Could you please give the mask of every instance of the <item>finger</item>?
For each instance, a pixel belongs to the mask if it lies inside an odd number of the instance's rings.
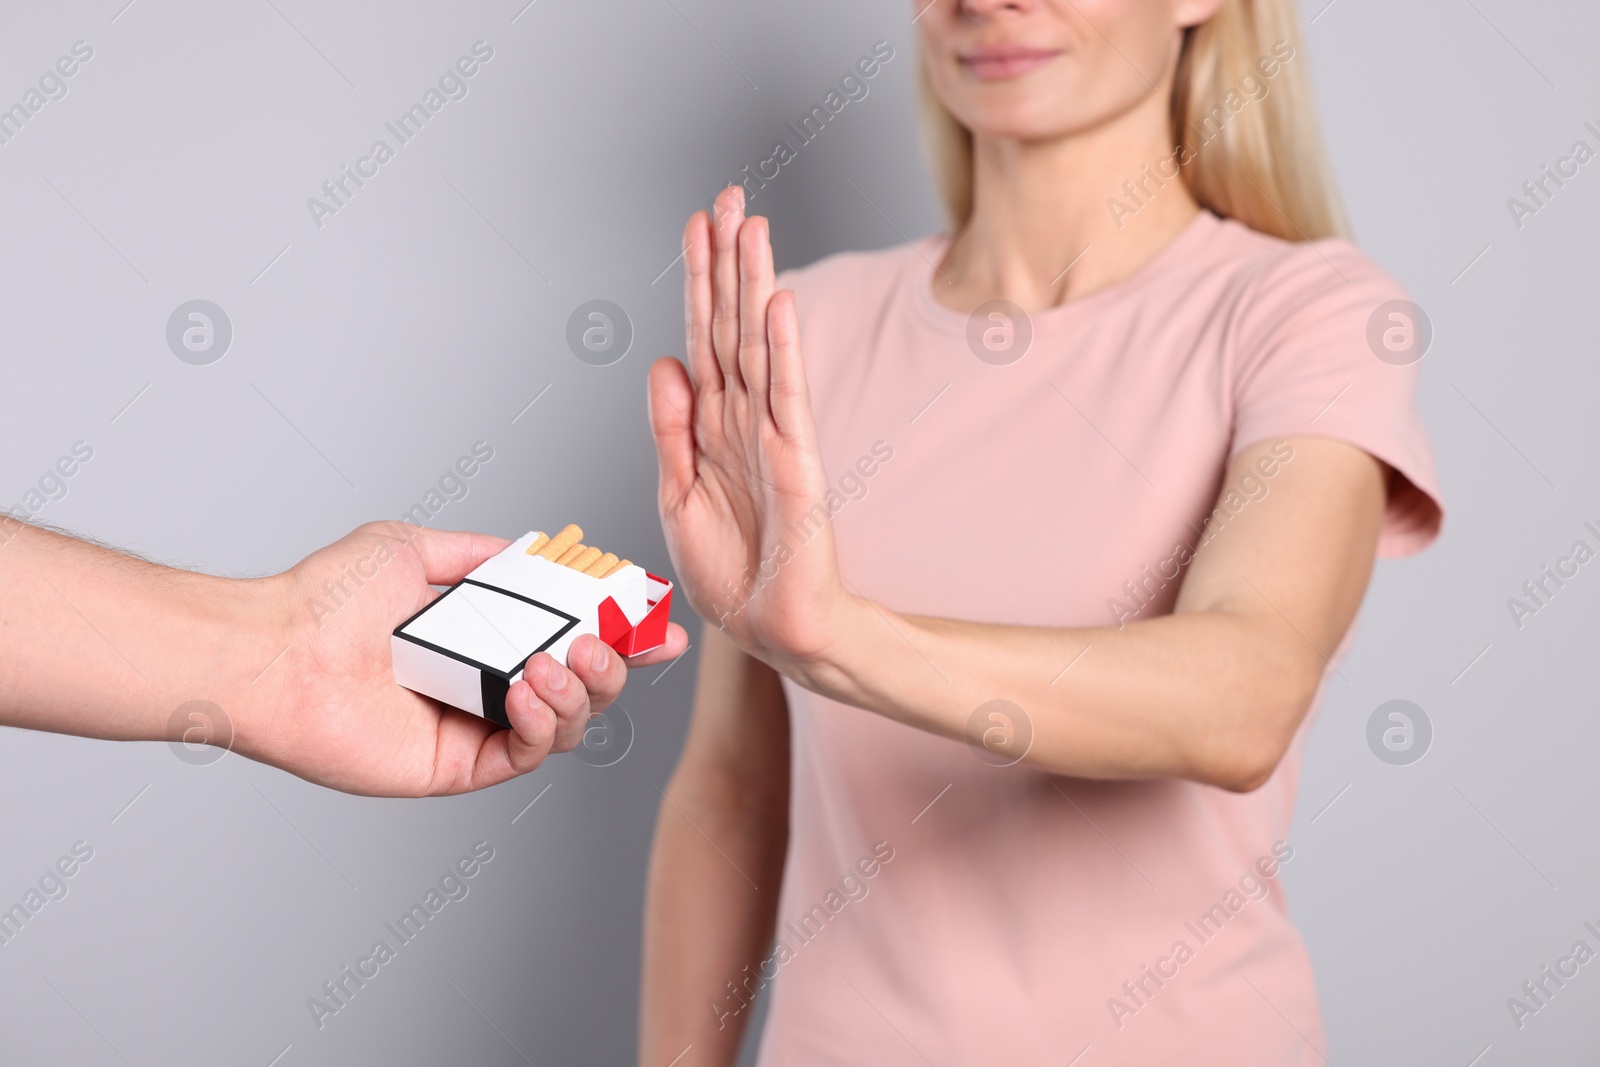
[[[558,712],[540,697],[526,676],[509,687],[505,707],[511,730],[498,729],[484,718],[445,708],[439,728],[440,742],[433,781],[426,791],[429,795],[455,794],[489,787],[536,769],[555,748],[560,719]],[[663,647],[626,661],[629,667],[649,665],[679,656],[688,645],[687,632],[679,625],[670,623]],[[613,653],[613,663],[602,668],[598,676],[584,682],[584,687],[609,692],[613,701],[621,686],[614,676],[620,658]],[[581,662],[581,657],[568,656],[573,663]]]
[[[568,651],[567,666],[576,675],[588,694],[590,715],[598,714],[610,705],[621,692],[627,680],[628,670],[623,658],[597,636],[589,635],[577,639]]]
[[[717,360],[722,372],[725,388],[738,388],[740,381],[738,360],[739,324],[737,241],[743,219],[743,188],[738,186],[730,186],[719,194],[715,202],[716,215],[713,219],[712,234],[713,253],[711,267],[713,292],[712,337]]]
[[[529,683],[519,680],[508,689],[505,708],[511,730],[495,730],[484,738],[473,771],[471,788],[481,788],[536,769],[552,751],[559,723],[556,712],[537,696]]]
[[[535,695],[555,712],[557,723],[552,751],[559,752],[569,751],[580,743],[590,715],[590,704],[587,689],[574,673],[547,653],[539,653],[530,659],[524,669],[524,680],[529,682]]]
[[[512,729],[499,731],[485,741],[486,748],[497,738],[505,744],[505,761],[513,774],[522,774],[537,768],[553,750],[560,724],[558,715],[550,705],[539,698],[532,686],[525,681],[519,681],[507,692],[506,711]]]
[[[423,562],[426,582],[431,585],[453,585],[490,557],[508,546],[510,542],[502,538],[469,532],[437,530],[400,523],[411,546]]]
[[[686,630],[677,624],[669,624],[664,643],[656,648],[636,656],[627,658],[626,663],[630,669],[654,665],[676,659],[687,650],[689,642]]]
[[[798,319],[794,293],[787,289],[777,293],[769,303],[766,317],[771,357],[770,404],[774,421],[785,438],[808,447],[814,446],[815,438],[813,419],[800,344]]]
[[[738,235],[739,301],[739,364],[742,377],[749,392],[757,414],[764,414],[768,408],[767,394],[770,377],[767,320],[767,308],[775,288],[768,220],[762,217],[752,217],[745,222]]]
[[[687,496],[695,481],[695,444],[693,431],[694,393],[683,365],[671,358],[664,358],[653,364],[649,372],[648,405],[649,417],[658,455],[659,473],[659,498],[663,506],[674,507]]]
[[[433,774],[422,790],[405,789],[391,795],[444,796],[474,791],[503,782],[537,767],[548,753],[556,722],[554,713],[524,699],[532,690],[519,682],[508,691],[506,710],[514,729],[507,730],[482,717],[450,708],[439,709]]]
[[[719,393],[723,386],[721,369],[717,362],[712,335],[712,316],[713,302],[711,272],[711,225],[708,215],[704,211],[693,214],[686,225],[683,237],[685,253],[684,310],[686,334],[686,355],[690,375],[696,389]]]

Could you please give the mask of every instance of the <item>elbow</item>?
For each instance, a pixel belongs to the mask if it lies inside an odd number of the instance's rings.
[[[1235,753],[1227,765],[1216,768],[1209,783],[1231,792],[1242,794],[1253,792],[1267,783],[1273,775],[1287,750],[1287,745],[1277,745],[1265,740],[1247,751]]]
[[[1315,698],[1321,679],[1321,670],[1311,669],[1277,671],[1272,683],[1253,700],[1240,702],[1244,711],[1234,729],[1226,732],[1224,742],[1205,777],[1208,783],[1235,793],[1250,793],[1262,787],[1272,778],[1288,751]]]

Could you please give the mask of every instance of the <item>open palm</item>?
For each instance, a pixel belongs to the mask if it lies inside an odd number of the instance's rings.
[[[829,643],[829,610],[842,594],[825,498],[827,484],[820,462],[801,353],[794,293],[777,291],[767,221],[743,216],[743,189],[732,186],[717,197],[714,222],[702,211],[691,217],[685,229],[687,367],[673,359],[658,360],[650,374],[650,413],[660,464],[659,504],[669,550],[685,592],[696,611],[728,632],[747,651],[771,662],[817,655]]]

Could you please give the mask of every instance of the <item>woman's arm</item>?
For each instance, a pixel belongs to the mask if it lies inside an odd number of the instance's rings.
[[[1243,792],[1265,783],[1295,735],[1331,657],[1358,609],[1370,575],[1385,498],[1383,466],[1362,451],[1330,439],[1295,438],[1293,464],[1282,467],[1270,495],[1229,520],[1188,566],[1173,614],[1117,627],[1062,629],[992,625],[904,615],[855,595],[840,600],[826,627],[838,635],[825,651],[793,666],[798,681],[817,692],[935,733],[984,743],[968,726],[975,710],[992,699],[1010,701],[1026,716],[1014,729],[1026,762],[1058,774],[1107,779],[1183,777]],[[1225,485],[1237,485],[1273,447],[1265,442],[1240,454]],[[996,735],[1005,755],[1023,756],[1002,733]]]
[[[551,751],[568,751],[580,741],[587,718],[616,698],[627,675],[623,659],[598,640],[578,639],[565,667],[542,653],[506,697],[510,731],[402,689],[394,682],[389,651],[391,630],[437,595],[430,586],[452,584],[508,543],[495,537],[429,530],[400,523],[370,523],[279,576],[239,581],[176,570],[0,517],[0,724],[117,740],[183,740],[221,745],[327,786],[375,795],[435,795],[484,788],[536,768]],[[676,656],[687,642],[683,629],[673,626],[666,646],[635,664]],[[197,700],[211,705],[193,718],[179,710]]]
[[[1186,777],[1242,791],[1269,777],[1307,710],[1327,660],[1345,633],[1367,585],[1386,496],[1382,464],[1353,446],[1321,438],[1294,438],[1297,460],[1276,478],[1271,498],[1235,516],[1189,567],[1174,614],[1113,629],[1045,629],[902,617],[851,592],[839,575],[830,528],[791,551],[783,537],[828,490],[815,439],[792,292],[775,292],[765,219],[743,220],[740,189],[718,198],[716,224],[697,214],[685,232],[689,367],[664,359],[651,370],[651,412],[662,472],[662,514],[670,549],[689,600],[704,617],[716,619],[738,646],[813,691],[945,736],[962,737],[979,706],[998,699],[1018,705],[1033,734],[1026,760],[1057,773],[1102,778]],[[1233,485],[1268,446],[1262,444],[1236,458],[1224,486]],[[725,590],[742,588],[751,573],[763,579],[729,611]]]
[[[760,982],[755,976],[772,940],[788,836],[789,730],[786,702],[777,673],[739,650],[714,627],[704,628],[692,722],[686,746],[659,813],[646,899],[640,1067],[724,1067],[734,1062],[751,1012],[746,1006]]]

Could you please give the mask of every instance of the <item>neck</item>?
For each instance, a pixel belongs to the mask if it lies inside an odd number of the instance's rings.
[[[1166,93],[1157,91],[1123,117],[1091,130],[1047,141],[974,137],[974,211],[951,243],[934,284],[939,302],[966,312],[989,299],[1007,299],[1030,313],[1082,296],[1128,277],[1164,247],[1195,217],[1199,206],[1181,179],[1157,175],[1158,160],[1170,174],[1172,149],[1164,107]]]

